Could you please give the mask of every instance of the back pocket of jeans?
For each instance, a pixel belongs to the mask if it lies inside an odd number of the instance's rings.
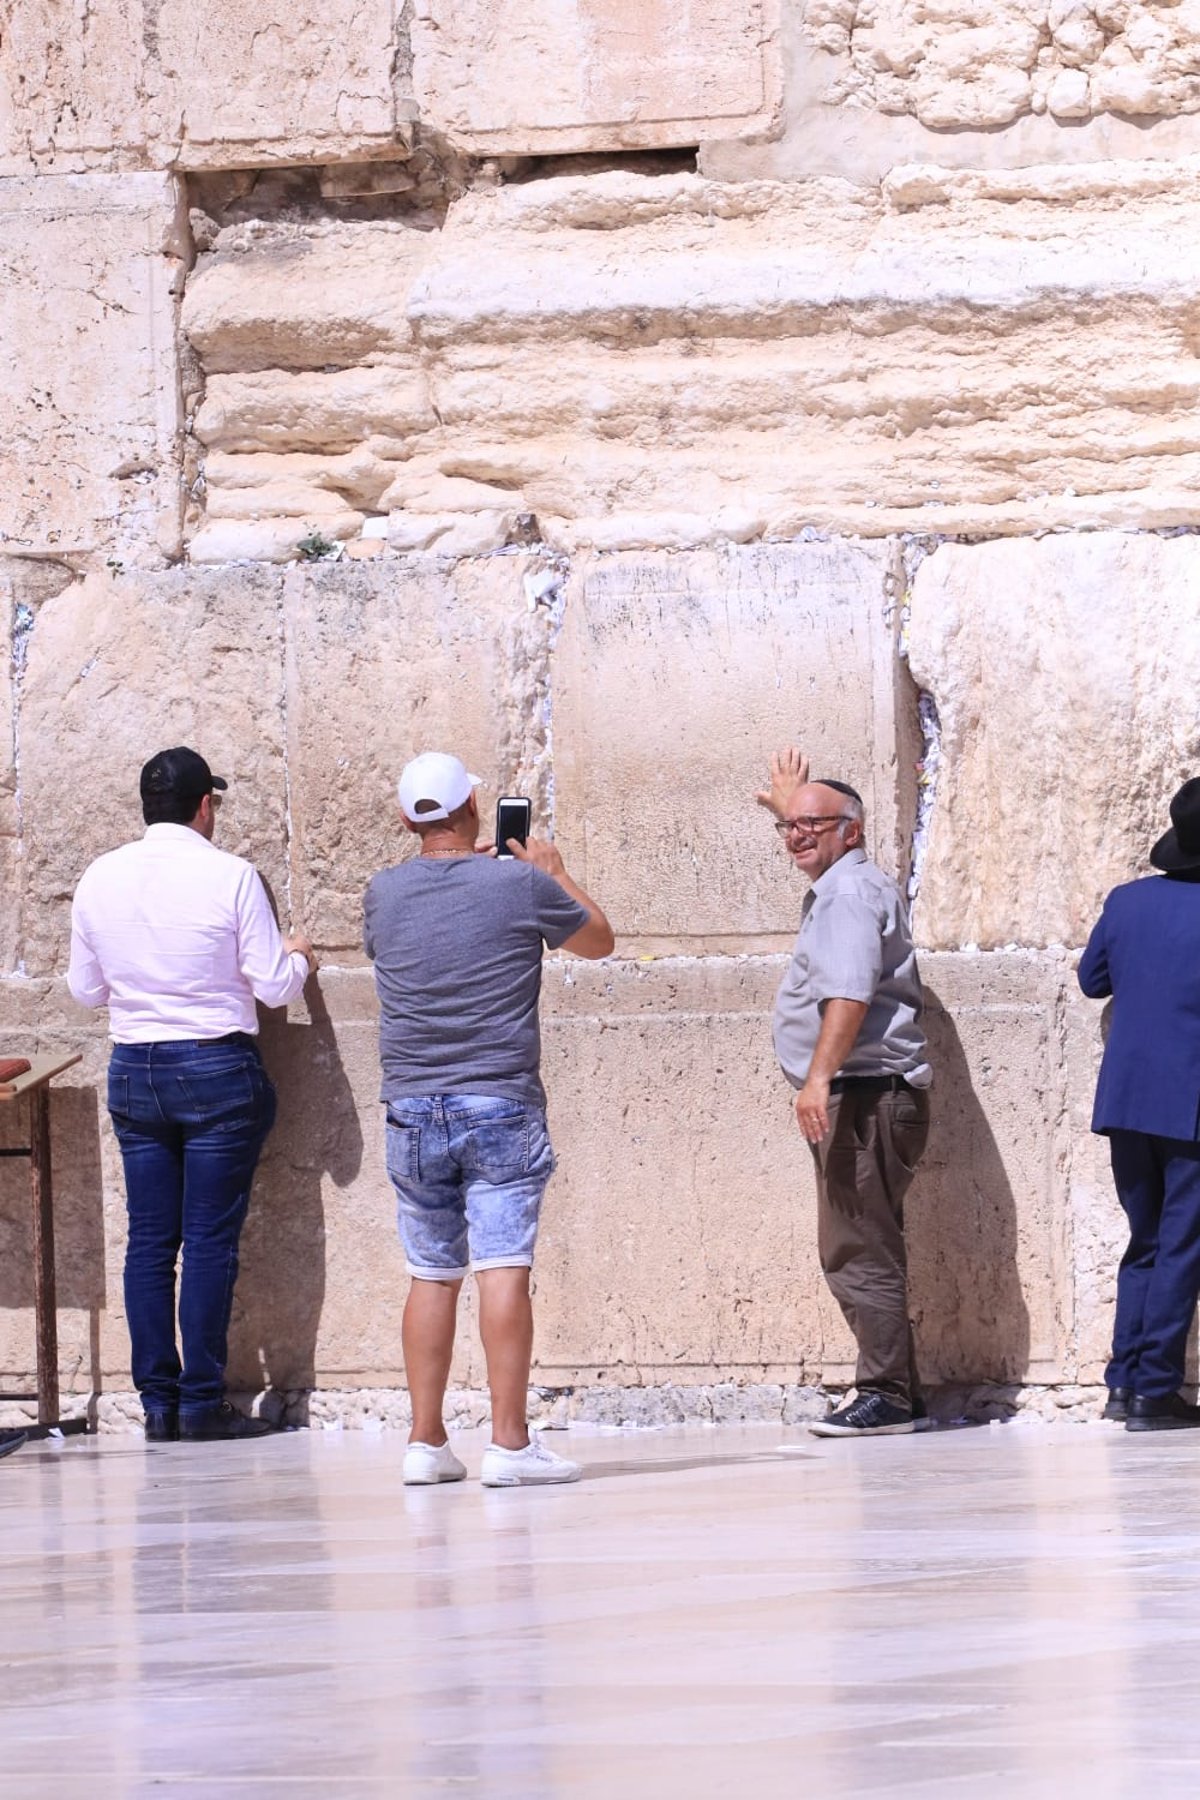
[[[386,1164],[389,1175],[393,1180],[403,1183],[414,1183],[420,1181],[420,1132],[417,1128],[396,1123],[389,1117],[386,1126]]]
[[[492,1184],[499,1185],[522,1178],[529,1172],[529,1127],[524,1114],[511,1117],[473,1120],[468,1127],[462,1158],[463,1172],[476,1175]]]

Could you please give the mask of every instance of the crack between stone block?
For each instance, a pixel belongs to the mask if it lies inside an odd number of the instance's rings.
[[[21,752],[21,706],[30,639],[36,620],[35,610],[25,602],[14,602],[11,647],[12,713],[12,757],[14,776],[14,807],[16,831],[16,857],[22,863],[25,856],[24,829],[24,803]],[[22,881],[18,916],[20,920],[15,972],[23,978],[27,972],[23,951],[24,939],[24,885]]]
[[[284,797],[284,897],[286,923],[282,927],[286,934],[293,926],[293,822],[290,768],[289,693],[289,672],[287,618],[285,591],[288,578],[286,574],[277,587],[276,613],[281,664],[281,684],[279,706],[283,763]]]
[[[940,719],[935,697],[931,691],[918,686],[918,717],[922,738],[922,755],[917,767],[916,807],[911,836],[911,865],[906,890],[910,906],[918,898],[936,801],[938,781],[942,765],[942,739]],[[908,641],[912,587],[921,564],[946,539],[906,537],[901,543],[901,562],[904,576],[897,653],[904,664],[908,663]]]

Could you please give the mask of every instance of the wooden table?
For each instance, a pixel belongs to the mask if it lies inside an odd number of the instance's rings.
[[[81,1061],[81,1053],[32,1057],[30,1070],[0,1085],[0,1103],[15,1102],[28,1095],[30,1136],[28,1147],[0,1148],[0,1158],[28,1158],[30,1164],[35,1304],[37,1393],[33,1394],[0,1394],[0,1400],[38,1400],[38,1424],[28,1429],[30,1437],[44,1437],[52,1430],[70,1434],[88,1430],[88,1419],[60,1420],[55,1253],[49,1115],[49,1085],[55,1077]]]

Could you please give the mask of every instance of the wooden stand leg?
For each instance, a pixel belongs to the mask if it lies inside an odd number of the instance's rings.
[[[38,1410],[39,1423],[44,1425],[57,1421],[60,1401],[59,1396],[56,1281],[48,1097],[47,1087],[41,1086],[30,1092],[31,1187],[34,1261]]]

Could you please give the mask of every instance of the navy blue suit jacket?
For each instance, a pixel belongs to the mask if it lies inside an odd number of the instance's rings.
[[[1092,1124],[1095,1133],[1124,1129],[1185,1140],[1200,1139],[1200,882],[1155,875],[1120,886],[1109,893],[1078,968],[1078,980],[1085,995],[1097,999],[1113,996],[1112,1023],[1098,1081]]]

